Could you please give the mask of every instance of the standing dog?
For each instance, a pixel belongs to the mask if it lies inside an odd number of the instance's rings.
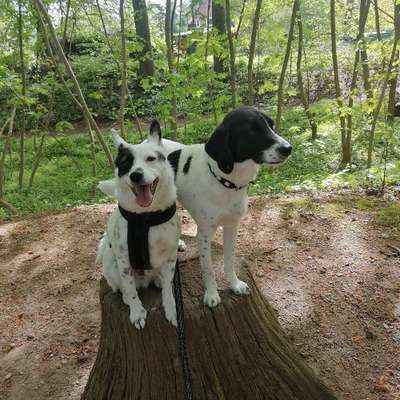
[[[115,291],[120,290],[124,303],[130,307],[130,320],[138,330],[144,328],[147,314],[137,293],[137,288],[146,287],[154,279],[162,288],[162,302],[166,317],[173,325],[177,326],[175,303],[172,291],[172,282],[175,269],[180,228],[176,212],[176,191],[173,171],[166,158],[166,152],[161,143],[161,131],[158,121],[153,121],[150,130],[149,140],[145,143],[134,145],[128,144],[114,132],[113,136],[118,152],[115,162],[115,179],[111,186],[107,181],[100,183],[99,188],[107,194],[111,194],[118,199],[118,206],[111,215],[104,235],[98,247],[97,262],[102,263],[104,275],[110,287]]]
[[[238,279],[234,269],[234,251],[239,222],[247,210],[247,187],[255,178],[262,164],[277,166],[283,164],[290,155],[292,148],[290,144],[273,131],[273,120],[255,108],[243,106],[227,114],[222,122],[216,129],[206,144],[198,144],[186,146],[171,153],[168,158],[174,169],[176,185],[178,190],[178,199],[189,212],[198,225],[197,240],[205,288],[204,303],[210,307],[214,307],[220,303],[211,256],[211,242],[217,227],[223,226],[224,274],[230,288],[237,294],[249,294],[249,289],[246,283]]]
[[[265,114],[252,107],[242,106],[226,115],[222,122],[213,133],[207,143],[185,146],[179,143],[164,140],[171,152],[168,157],[175,173],[175,180],[178,191],[178,199],[189,212],[198,225],[197,239],[201,265],[205,287],[204,303],[210,307],[216,307],[220,302],[211,256],[211,242],[216,230],[219,226],[223,226],[224,273],[231,289],[238,295],[249,294],[249,286],[238,278],[234,269],[234,252],[239,222],[246,212],[248,200],[247,187],[255,179],[261,165],[278,166],[287,161],[293,147],[273,130],[273,120]],[[107,181],[107,185],[113,187],[112,181]]]

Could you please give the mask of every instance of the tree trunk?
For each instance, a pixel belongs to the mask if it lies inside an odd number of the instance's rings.
[[[103,137],[101,132],[90,111],[88,107],[80,87],[73,70],[64,53],[56,34],[49,15],[41,0],[34,0],[37,9],[41,14],[46,21],[49,29],[51,39],[52,39],[56,51],[60,60],[62,60],[65,66],[67,71],[71,78],[73,82],[78,99],[76,99],[74,95],[72,95],[73,99],[79,104],[82,111],[86,116],[94,129],[97,137],[105,153],[111,168],[114,169],[114,161],[108,146]]]
[[[127,70],[126,51],[125,28],[124,5],[124,0],[120,0],[119,6],[120,22],[120,26],[121,30],[120,34],[121,38],[121,61],[120,65],[121,77],[120,100],[119,121],[121,137],[125,138],[125,133],[124,120],[126,100],[127,88]]]
[[[369,169],[372,165],[372,153],[374,145],[375,131],[381,107],[385,96],[386,90],[391,74],[396,56],[397,50],[397,46],[400,39],[397,35],[395,35],[391,55],[388,66],[382,86],[380,95],[378,99],[377,104],[374,110],[372,123],[369,134],[368,160],[367,166]],[[397,3],[394,8],[394,20],[399,22],[400,18],[400,3]]]
[[[14,104],[11,114],[10,118],[8,120],[8,133],[7,137],[4,133],[4,144],[0,160],[0,198],[4,198],[5,171],[5,162],[6,156],[10,148],[11,142],[11,138],[13,130],[15,118],[16,111],[16,107]]]
[[[235,55],[235,51],[231,27],[230,0],[225,0],[226,18],[227,38],[228,38],[230,61],[230,75],[231,97],[231,102],[232,108],[236,108],[236,78]]]
[[[258,26],[259,24],[259,20],[262,2],[262,0],[257,0],[252,29],[250,45],[248,65],[248,104],[253,106],[254,102],[253,77],[253,65],[256,43]],[[245,1],[242,6],[244,7]]]
[[[345,117],[343,114],[343,103],[340,85],[337,53],[336,42],[336,19],[335,0],[330,0],[330,15],[331,33],[331,37],[332,57],[334,77],[335,89],[335,94],[338,106],[338,114],[340,122],[341,132],[342,155],[341,166],[343,167],[351,163],[351,151],[347,148],[346,143],[346,122]]]
[[[172,40],[171,21],[172,17],[171,12],[171,0],[167,0],[166,3],[165,29],[165,39],[167,50],[167,57],[168,65],[170,76],[172,76],[174,72],[174,64],[172,48]],[[175,90],[173,90],[171,102],[171,120],[172,136],[172,140],[176,140],[177,130],[177,101],[176,97]]]
[[[380,22],[379,11],[378,0],[376,0],[372,3],[374,3],[374,8],[375,22],[375,26],[377,35],[377,39],[380,41],[382,40],[380,28]]]
[[[392,73],[392,75],[389,81],[389,90],[387,112],[389,121],[392,122],[395,115],[396,95],[396,90],[399,72],[399,66],[397,62],[397,65]],[[400,13],[395,13],[394,27],[395,29],[395,36],[394,41],[400,41]],[[395,57],[395,62],[399,60],[399,50],[397,50]]]
[[[240,12],[238,24],[235,32],[234,35],[236,41],[239,35],[240,28],[244,17],[244,13],[246,4],[246,0],[243,0],[241,10]],[[259,0],[257,0],[258,3]],[[257,8],[257,5],[256,6]]]
[[[141,79],[145,77],[154,75],[154,65],[152,53],[152,49],[147,8],[145,0],[132,0],[133,7],[134,13],[134,19],[136,34],[143,46],[142,50],[139,54],[139,75]]]
[[[3,149],[0,160],[0,206],[9,209],[12,213],[17,214],[18,210],[4,199],[5,172],[5,163],[6,155],[9,151],[11,147],[11,138],[13,130],[15,118],[16,110],[16,106],[14,106],[12,110],[11,115],[8,121],[9,126],[8,129],[8,135],[4,136],[4,144]]]
[[[221,0],[212,0],[212,24],[218,34],[225,40],[226,26],[225,8],[224,7]],[[224,66],[224,59],[218,55],[214,55],[214,73],[222,73],[225,71]]]
[[[20,67],[20,72],[22,84],[22,97],[21,112],[22,114],[20,130],[20,146],[19,153],[20,157],[19,172],[19,190],[22,191],[23,187],[23,183],[25,164],[25,131],[26,127],[25,112],[26,83],[26,75],[24,54],[23,41],[23,31],[22,8],[22,0],[18,0],[18,35]]]
[[[358,43],[362,65],[364,88],[368,101],[371,104],[373,100],[373,96],[371,84],[370,79],[370,74],[368,62],[367,50],[367,46],[364,35],[366,22],[368,18],[369,11],[370,5],[370,0],[361,0],[360,7],[360,27],[358,37]]]
[[[279,80],[277,98],[277,112],[275,124],[277,133],[279,132],[281,124],[281,120],[283,100],[283,89],[286,72],[290,54],[291,52],[291,47],[293,39],[294,33],[294,29],[296,18],[297,13],[299,9],[299,0],[294,0],[293,5],[292,12],[288,37],[285,54],[283,62],[280,76]]]
[[[182,291],[184,301],[187,349],[193,381],[193,398],[197,400],[258,400],[335,400],[335,396],[316,376],[303,360],[286,337],[272,308],[257,288],[252,273],[252,267],[244,262],[236,260],[239,265],[241,278],[247,281],[251,289],[251,295],[238,297],[229,290],[221,291],[222,304],[212,310],[204,306],[202,301],[203,291],[199,259],[192,257],[181,263]],[[97,356],[81,400],[155,400],[161,398],[165,400],[181,400],[185,399],[179,355],[176,329],[166,321],[162,311],[160,289],[150,288],[139,293],[145,309],[150,310],[144,331],[137,331],[129,321],[128,307],[122,302],[120,293],[113,293],[103,278],[100,284],[100,298],[102,317],[100,342]],[[223,285],[223,255],[219,246],[216,271],[219,285]],[[192,238],[189,246],[193,252],[196,240]]]
[[[61,45],[64,51],[65,51],[65,48],[67,33],[69,19],[70,9],[70,5],[71,1],[69,0],[67,0],[66,13],[64,24],[63,36],[62,37]]]
[[[314,141],[317,137],[317,125],[313,113],[310,111],[309,106],[308,97],[305,93],[303,82],[302,71],[302,66],[303,44],[303,31],[302,18],[299,10],[297,17],[298,31],[298,42],[297,67],[297,82],[299,94],[306,114],[310,125],[311,131],[311,137]]]

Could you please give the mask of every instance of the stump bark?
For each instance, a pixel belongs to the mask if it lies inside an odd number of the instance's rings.
[[[238,297],[227,290],[223,281],[221,248],[214,246],[214,259],[217,265],[217,277],[220,287],[226,288],[221,291],[222,303],[214,309],[209,309],[203,305],[203,289],[199,261],[193,254],[195,248],[194,239],[189,239],[189,249],[181,262],[182,288],[184,303],[188,353],[193,381],[193,399],[198,400],[332,400],[337,399],[305,363],[286,337],[271,307],[259,291],[252,276],[251,265],[242,260],[236,262],[240,275],[251,287],[251,296]],[[97,356],[81,400],[184,400],[184,388],[179,356],[176,329],[165,320],[161,304],[160,290],[152,287],[139,293],[145,307],[149,312],[144,330],[138,332],[129,321],[128,307],[122,302],[121,295],[113,293],[103,278],[100,283],[100,296],[102,317],[100,342]]]

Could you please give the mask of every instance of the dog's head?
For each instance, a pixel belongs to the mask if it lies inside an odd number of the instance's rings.
[[[227,114],[222,122],[216,129],[205,146],[205,150],[210,157],[216,161],[220,170],[227,174],[231,173],[234,167],[234,163],[241,162],[251,159],[257,164],[280,165],[286,161],[291,153],[292,147],[289,143],[277,134],[273,129],[273,120],[265,114],[252,107],[243,106]]]
[[[115,161],[115,181],[118,192],[125,194],[125,200],[128,194],[132,196],[131,200],[141,207],[147,208],[151,206],[154,199],[157,195],[161,180],[165,177],[168,172],[168,163],[166,159],[165,149],[161,146],[161,130],[158,121],[154,120],[150,127],[149,140],[140,144],[135,145],[131,145],[121,138],[115,130],[112,130],[114,143],[118,151]]]

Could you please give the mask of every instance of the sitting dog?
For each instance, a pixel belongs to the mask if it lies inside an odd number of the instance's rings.
[[[249,286],[238,278],[234,269],[234,252],[239,222],[246,212],[248,199],[247,186],[255,179],[261,165],[278,166],[287,161],[293,147],[273,130],[273,120],[265,114],[252,107],[242,106],[226,115],[222,122],[215,130],[206,144],[186,145],[162,139],[171,151],[168,158],[175,172],[175,181],[178,193],[178,199],[196,221],[198,227],[197,240],[205,288],[204,303],[211,308],[221,303],[211,259],[211,242],[217,227],[223,226],[224,273],[230,287],[238,295],[249,294]],[[112,181],[105,181],[110,188],[114,187]]]
[[[113,291],[121,290],[123,300],[130,308],[130,320],[138,330],[144,328],[147,313],[141,302],[136,288],[147,287],[151,280],[162,287],[162,302],[166,317],[173,325],[177,326],[175,303],[172,291],[172,283],[177,255],[180,227],[176,211],[176,190],[173,171],[166,158],[166,152],[161,143],[161,132],[159,122],[152,121],[149,138],[146,143],[135,145],[127,144],[114,130],[113,137],[118,153],[115,162],[115,177],[112,187],[105,182],[99,184],[99,188],[107,194],[112,194],[118,199],[118,206],[110,216],[105,233],[98,246],[97,262],[102,263],[104,276]]]

